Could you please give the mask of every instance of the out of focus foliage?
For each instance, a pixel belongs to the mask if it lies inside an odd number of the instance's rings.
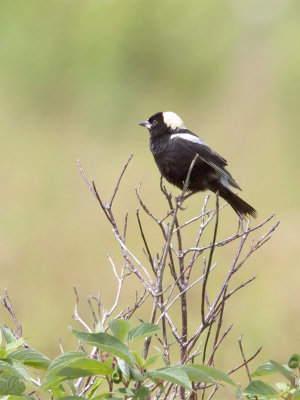
[[[235,328],[236,338],[243,331],[249,343],[249,353],[261,343],[265,348],[264,359],[268,358],[270,352],[282,347],[282,355],[293,351],[299,332],[294,330],[294,320],[299,310],[299,254],[298,248],[299,227],[299,173],[298,158],[299,144],[300,40],[300,3],[296,1],[205,0],[199,1],[137,1],[12,1],[0,3],[0,90],[1,146],[0,169],[1,186],[0,241],[1,287],[8,288],[27,337],[48,354],[57,355],[58,351],[53,335],[58,333],[59,327],[67,349],[70,336],[65,327],[73,309],[72,285],[76,286],[83,297],[101,291],[109,300],[111,276],[105,254],[115,252],[111,233],[83,183],[76,167],[76,158],[80,159],[88,175],[94,177],[100,192],[108,197],[115,179],[130,153],[135,154],[123,193],[122,211],[135,206],[134,188],[142,179],[144,196],[159,210],[161,202],[159,192],[159,176],[148,149],[147,133],[137,124],[157,111],[171,110],[179,113],[187,126],[199,134],[217,151],[229,160],[229,170],[244,189],[243,195],[259,212],[259,218],[263,218],[275,211],[282,222],[281,227],[270,243],[249,266],[249,276],[259,272],[259,277],[248,297],[241,296],[241,302],[231,309],[240,325]],[[198,214],[204,195],[190,199],[189,208],[191,215]],[[237,224],[236,217],[228,208],[221,223],[225,231],[230,224]],[[129,216],[129,230],[138,229],[134,216]],[[5,322],[7,315],[0,309],[1,320]],[[223,268],[228,269],[224,253]],[[288,343],[281,343],[283,337],[289,338]]]

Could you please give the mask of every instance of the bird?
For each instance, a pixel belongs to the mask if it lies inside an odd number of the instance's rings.
[[[223,157],[214,151],[198,136],[186,128],[181,118],[174,112],[168,111],[166,112],[158,112],[139,124],[148,129],[150,136],[150,149],[161,174],[166,180],[180,189],[183,190],[191,164],[195,158],[194,166],[191,171],[187,189],[191,194],[207,190],[209,190],[221,196],[233,209],[242,219],[249,217],[257,217],[257,212],[253,207],[234,193],[234,189],[242,190],[230,173],[226,170],[227,162]]]

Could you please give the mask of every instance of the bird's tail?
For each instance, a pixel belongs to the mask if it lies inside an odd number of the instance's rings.
[[[251,217],[250,216],[255,218],[257,216],[257,212],[256,211],[253,207],[243,200],[230,190],[221,184],[218,188],[219,195],[231,205],[231,206],[238,215],[243,218],[247,217]]]

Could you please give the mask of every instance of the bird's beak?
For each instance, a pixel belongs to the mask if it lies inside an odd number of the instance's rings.
[[[148,120],[146,120],[138,124],[140,125],[147,128],[147,129],[151,129],[152,125],[151,124]]]

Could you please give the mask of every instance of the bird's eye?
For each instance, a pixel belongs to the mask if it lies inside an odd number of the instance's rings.
[[[156,126],[158,122],[157,120],[153,120],[152,125],[152,126]]]

